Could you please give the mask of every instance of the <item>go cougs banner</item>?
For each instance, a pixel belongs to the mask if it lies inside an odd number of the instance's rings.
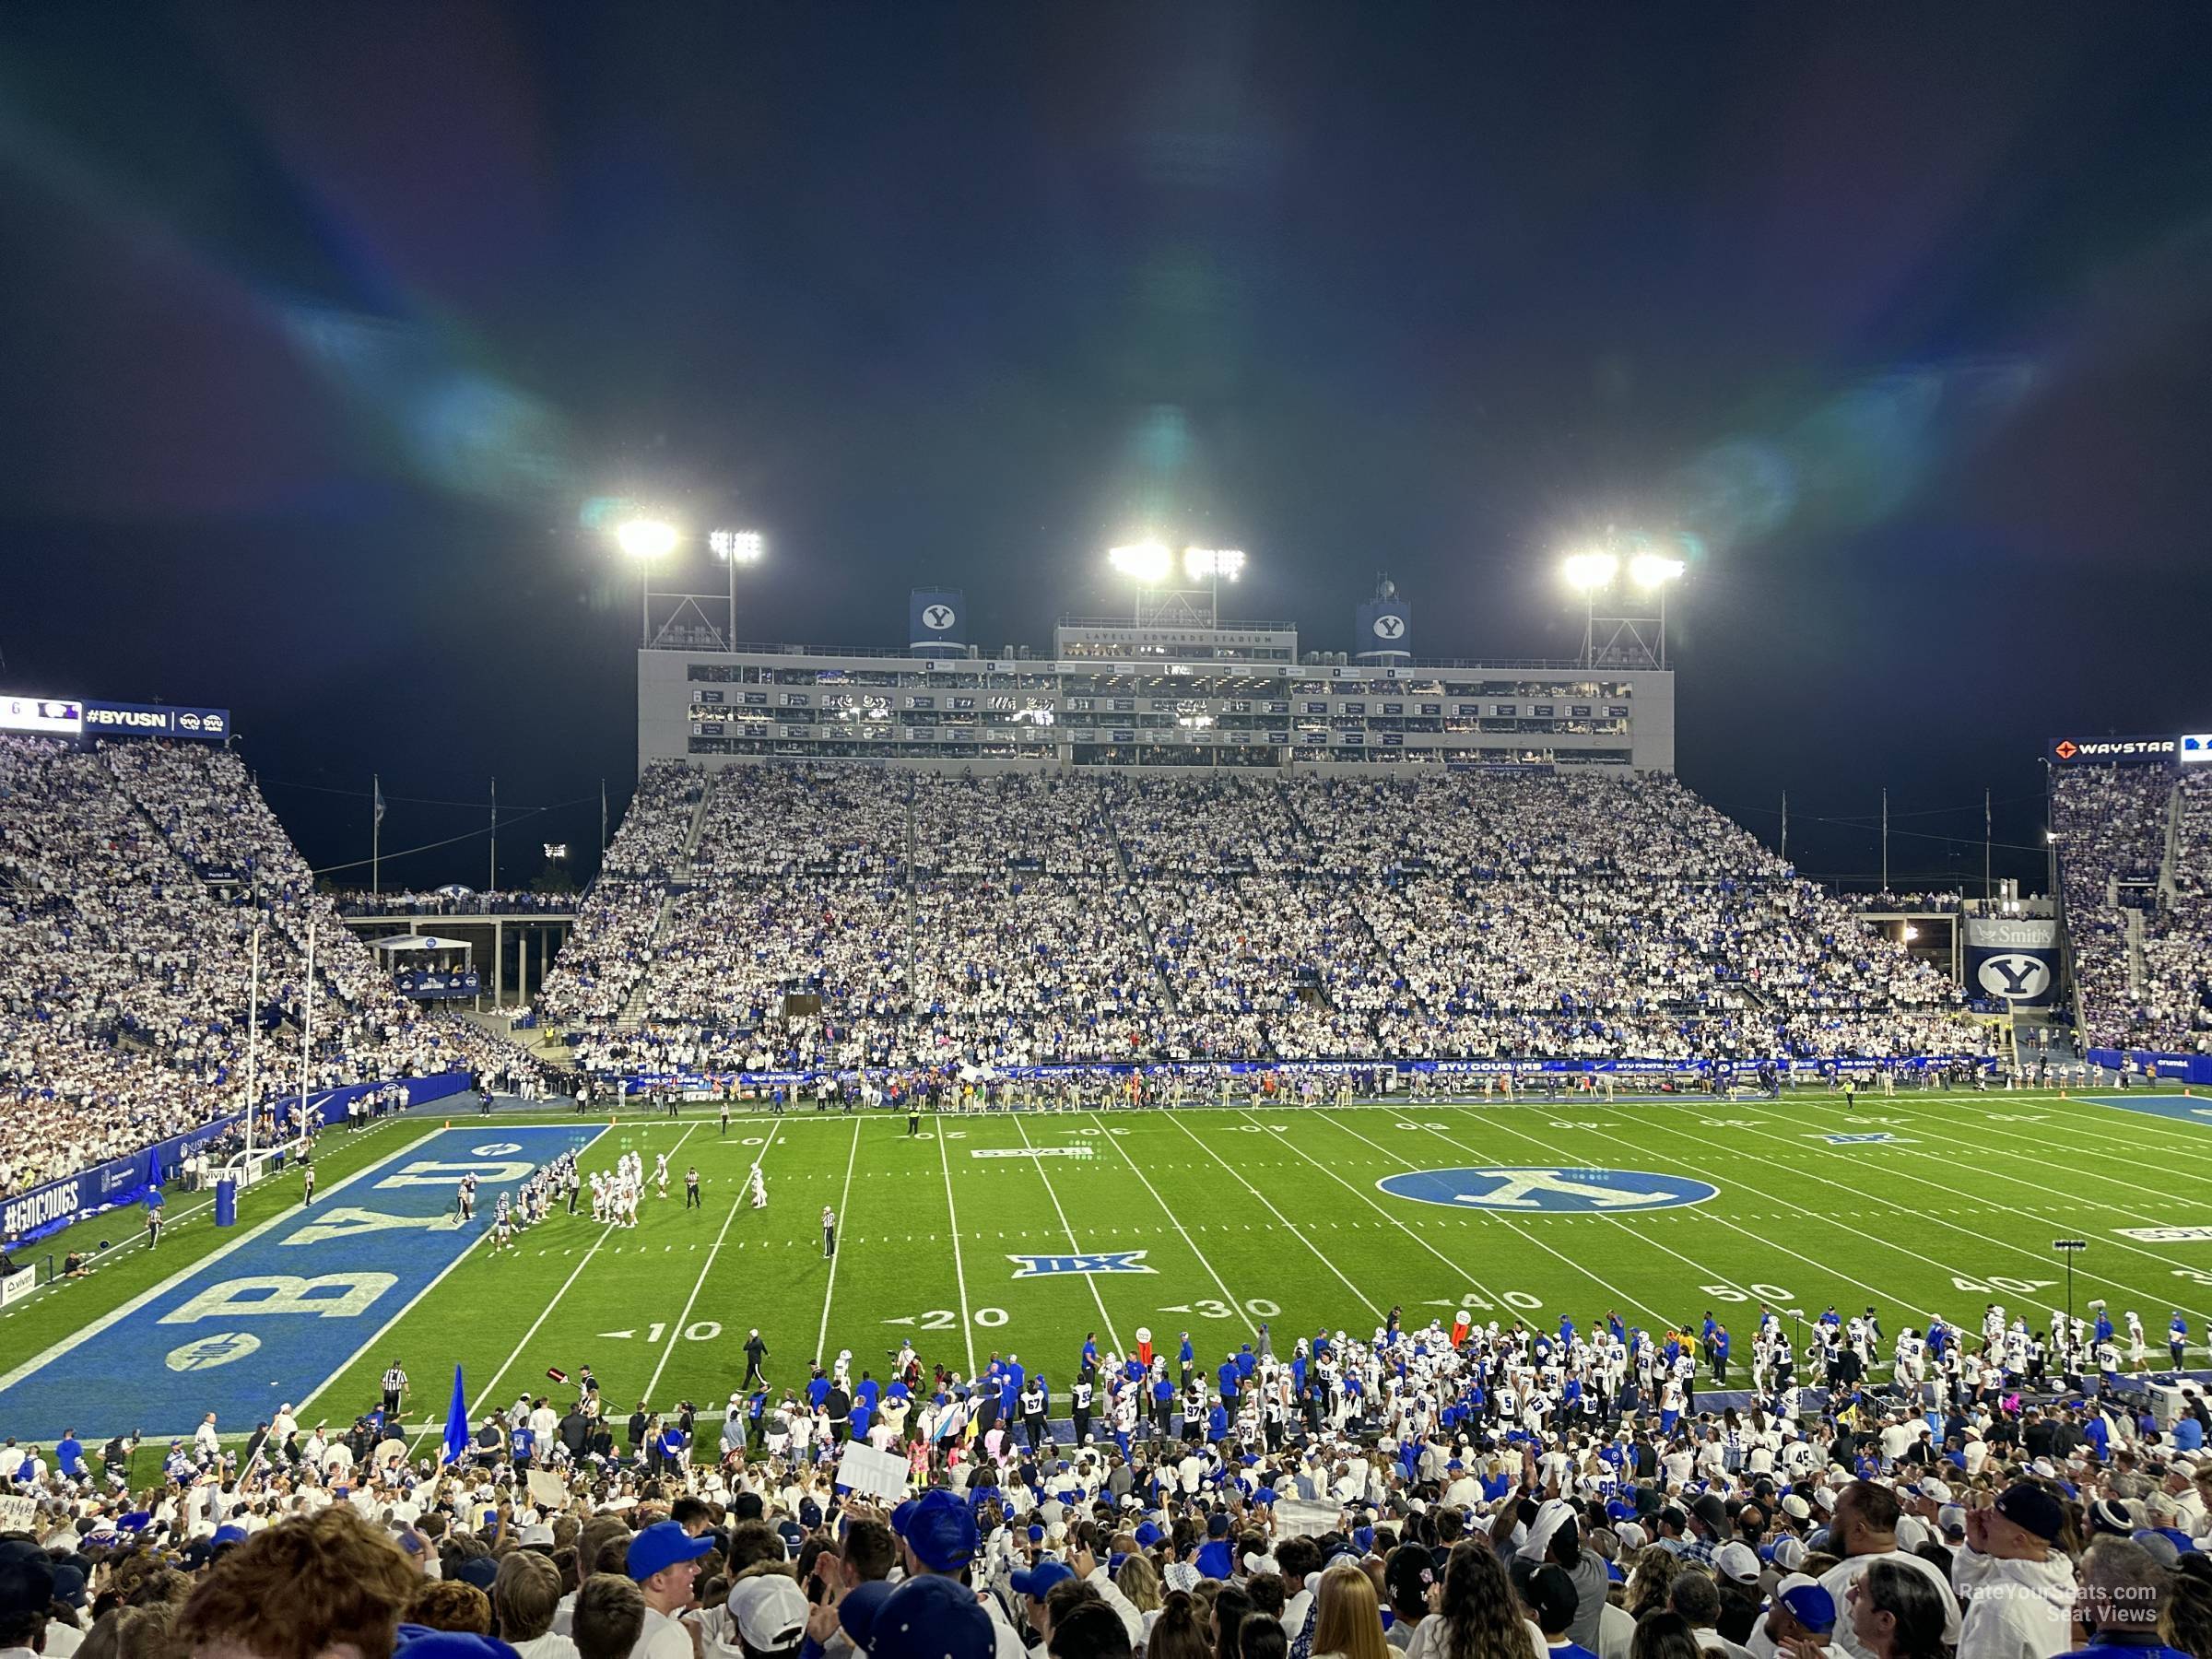
[[[2058,923],[2049,919],[1968,918],[1964,921],[1965,969],[1969,994],[2029,1006],[2047,1006],[2054,1001],[2059,966]]]

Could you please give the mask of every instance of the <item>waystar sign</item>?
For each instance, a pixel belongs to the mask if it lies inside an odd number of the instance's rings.
[[[2172,736],[2135,735],[2095,738],[2061,737],[2047,746],[2047,757],[2058,764],[2154,763],[2171,759],[2177,753],[2182,740]]]

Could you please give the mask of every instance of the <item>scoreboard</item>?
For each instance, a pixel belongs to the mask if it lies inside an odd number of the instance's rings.
[[[0,696],[0,731],[43,735],[80,736],[84,727],[84,706],[78,700],[10,696]]]

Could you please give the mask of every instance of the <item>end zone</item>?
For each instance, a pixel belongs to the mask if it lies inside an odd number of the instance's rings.
[[[224,1432],[243,1432],[286,1400],[305,1405],[463,1259],[487,1231],[485,1218],[455,1228],[447,1215],[460,1177],[473,1171],[490,1196],[605,1128],[477,1124],[432,1132],[246,1233],[0,1377],[0,1423],[19,1440],[52,1441],[71,1428],[107,1434],[138,1427],[157,1402],[171,1422],[148,1439],[185,1434],[211,1409]]]
[[[2212,1098],[2146,1089],[2139,1091],[2080,1096],[2077,1098],[2092,1103],[2187,1123],[2212,1124]]]

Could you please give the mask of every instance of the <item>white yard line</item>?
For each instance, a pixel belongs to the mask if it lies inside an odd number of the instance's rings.
[[[1190,1130],[1175,1112],[1166,1113],[1167,1121],[1172,1124],[1241,1183],[1345,1286],[1347,1289],[1380,1321],[1385,1317],[1383,1310],[1370,1299],[1343,1272],[1332,1258],[1309,1238],[1301,1229],[1286,1216],[1222,1156]]]
[[[1830,1147],[1829,1151],[1894,1179],[1897,1175],[1948,1195],[1956,1195],[1961,1188],[1937,1177],[1886,1168],[1867,1155],[1852,1153],[1846,1147]],[[1923,1218],[2033,1261],[2047,1269],[2053,1267],[2050,1253],[1978,1233],[1924,1210]],[[2178,1276],[2198,1272],[2199,1265],[2154,1251],[2115,1236],[2102,1236],[2101,1244],[2160,1264]],[[2143,1288],[2077,1267],[2076,1276],[2204,1318],[2204,1311]],[[1990,1207],[2063,1233],[2077,1230],[2078,1223],[2059,1220],[1999,1201],[1983,1192],[1972,1195]],[[2065,1206],[2158,1224],[2160,1218],[2141,1210],[2067,1194]],[[2048,1194],[2051,1186],[2048,1173],[2032,1180],[1990,1168],[1985,1161],[1977,1172]],[[1914,1152],[1909,1146],[1896,1148],[1903,1159],[1935,1159],[1950,1169],[1958,1160],[1937,1152]],[[1941,1142],[1969,1155],[1988,1150],[1972,1143],[1944,1136]],[[1762,1129],[1755,1132],[1795,1150],[1796,1143],[1791,1137]],[[1815,1174],[1812,1178],[1846,1192],[1854,1190]],[[2021,1159],[2023,1155],[1998,1150],[1996,1156]]]
[[[2109,1152],[2086,1152],[2089,1155],[2133,1165],[2139,1171],[2147,1159],[2185,1158],[2212,1164],[2212,1147],[2184,1144],[2192,1137],[2201,1142],[2210,1123],[2193,1124],[2187,1120],[2091,1103],[2089,1110],[2100,1116],[2090,1117],[2060,1109],[2075,1102],[2054,1100],[2032,1103],[2054,1109],[2036,1114],[2056,1120],[2041,1127],[2054,1129],[2064,1126],[2069,1135],[2069,1145],[2080,1152],[2079,1142],[2087,1140],[2115,1148]],[[2190,1134],[2134,1139],[2119,1135],[2100,1134],[2085,1126],[2089,1123],[2116,1121],[2159,1124],[2162,1123]],[[1979,1129],[1976,1133],[2032,1140],[2029,1132],[1991,1126]],[[1957,1121],[1915,1112],[1915,1123],[1945,1124]],[[2006,1097],[1998,1096],[1991,1103],[2002,1102]],[[1897,1102],[1884,1100],[1884,1107]]]
[[[1563,1253],[1497,1212],[1483,1212],[1503,1224],[1519,1239],[1557,1258],[1628,1307],[1640,1308],[1664,1326],[1672,1324],[1668,1317],[1606,1280],[1572,1257]],[[1292,1149],[1322,1168],[1359,1196],[1440,1259],[1457,1267],[1450,1256],[1438,1250],[1372,1198],[1368,1192],[1352,1184],[1294,1146]],[[1410,1160],[1324,1113],[1323,1121],[1410,1169],[1419,1168]],[[1490,1290],[1463,1268],[1457,1268],[1501,1313],[1513,1312],[1512,1305]]]
[[[853,1126],[853,1131],[842,1190],[836,1213],[840,1228],[846,1225],[849,1198],[860,1135],[861,1119],[855,1114]],[[818,1362],[824,1352],[839,1260],[838,1254],[832,1254],[816,1347],[816,1356]]]
[[[1726,1147],[1683,1129],[1673,1131],[1723,1158],[1748,1159],[1781,1171],[1794,1179],[1815,1182],[1861,1201],[1864,1190],[1817,1173],[1808,1162],[1784,1163],[1739,1146]],[[2048,1270],[2054,1266],[2049,1253],[2036,1251],[1946,1219],[1930,1209],[1914,1209],[1907,1203],[1895,1205],[1903,1215],[1967,1237],[1984,1249],[1994,1248],[2033,1261]],[[1963,1271],[1898,1242],[1851,1226],[1832,1217],[1770,1193],[1771,1200],[1803,1214],[1820,1219],[1867,1241],[1910,1254],[1947,1275],[1958,1276]],[[2201,1319],[2204,1311],[2101,1275],[2077,1268],[2077,1278],[2145,1298],[2154,1304],[2178,1308]],[[1808,1150],[1791,1137],[1762,1130],[1752,1130],[1796,1153]],[[1851,1160],[1884,1177],[1894,1178],[1899,1172],[1862,1157]],[[2039,1226],[2063,1227],[1991,1200],[1991,1206],[2037,1222]],[[1924,1185],[1936,1185],[1927,1178],[1907,1175]],[[1958,1187],[1938,1187],[1948,1195],[1957,1194]],[[1843,1154],[1844,1148],[1828,1148],[1831,1153]]]
[[[1916,1135],[1925,1135],[1930,1141],[1972,1153],[1981,1158],[2006,1158],[2038,1171],[2035,1178],[2014,1175],[2000,1170],[1985,1170],[1985,1173],[2044,1193],[2049,1193],[2048,1146],[2014,1133],[1994,1128],[1977,1128],[1971,1140],[1948,1132],[1946,1121],[1915,1113],[1905,1116],[1904,1123]],[[2114,1158],[2120,1155],[2070,1147],[2075,1155],[2066,1171],[2069,1182],[2087,1180],[2120,1186],[2132,1194],[2142,1193],[2144,1169],[2167,1150],[2147,1145],[2135,1147],[2132,1174],[2124,1177],[2080,1167],[2079,1158]],[[2162,1225],[2160,1218],[2126,1206],[2068,1195],[2068,1199],[2152,1225]],[[1850,1133],[1852,1125],[1862,1121],[1856,1113],[1842,1113],[1840,1107],[1823,1108],[1841,1113],[1833,1129],[1812,1131],[1818,1134]],[[1987,1139],[2001,1137],[2009,1140],[2028,1139],[2035,1152],[1987,1145]],[[2189,1265],[2154,1252],[2136,1251],[2172,1266]],[[1924,1159],[1940,1154],[1906,1152],[1906,1156]]]
[[[443,1279],[465,1262],[491,1231],[486,1227],[442,1269],[418,1292],[406,1302],[349,1356],[310,1392],[300,1403],[299,1409],[303,1410],[385,1337],[407,1313],[426,1300]],[[472,1408],[471,1418],[473,1423],[476,1410]],[[506,1368],[502,1367],[500,1375],[504,1376]]]
[[[972,1320],[971,1316],[968,1288],[965,1280],[959,1230],[949,1172],[949,1160],[946,1139],[941,1124],[933,1124],[933,1135],[938,1140],[948,1213],[948,1230],[952,1245],[960,1308],[961,1327],[964,1335],[968,1367],[967,1376],[972,1381],[976,1371]]]
[[[688,1324],[690,1312],[729,1228],[744,1201],[743,1192],[735,1196],[715,1241],[708,1253],[700,1275],[677,1321],[671,1326],[666,1344],[643,1394],[645,1401],[650,1402],[685,1327]]]
[[[1035,1168],[1066,1234],[1071,1251],[1079,1256],[1084,1253],[1044,1168],[1045,1159],[1033,1157],[1030,1161]],[[1094,1275],[1083,1274],[1083,1277],[1116,1353],[1124,1351],[1111,1316],[1107,1312]],[[1016,1124],[1025,1147],[1032,1147],[1025,1126],[1018,1114]]]
[[[499,1383],[512,1367],[555,1308],[565,1297],[603,1244],[615,1230],[612,1223],[606,1224],[562,1286],[547,1302],[517,1345],[483,1389],[470,1410],[471,1421],[492,1397]],[[671,1154],[679,1147],[691,1131],[688,1129],[671,1149]]]
[[[290,1217],[300,1206],[290,1206],[211,1252],[185,1265],[173,1275],[73,1333],[0,1377],[0,1394],[176,1288],[202,1268],[249,1243]],[[434,1128],[341,1181],[328,1190],[325,1196],[333,1195],[414,1150],[444,1131]]]
[[[1205,1253],[1198,1248],[1180,1219],[1157,1192],[1135,1161],[1094,1112],[1088,1115],[1100,1133],[1100,1137],[1112,1145],[1142,1183],[1221,1292],[1224,1301],[1234,1309],[1254,1336],[1258,1335],[1258,1328],[1242,1303],[1231,1292]]]
[[[1761,1249],[1789,1256],[1824,1275],[1831,1275],[1880,1300],[1908,1310],[1921,1306],[1920,1302],[1881,1289],[1834,1266],[1793,1250],[1771,1238],[1745,1228],[1713,1210],[1700,1207],[1694,1213],[1700,1220],[1724,1226],[1748,1238]],[[1619,1215],[1603,1217],[1644,1244],[1670,1254],[1704,1275],[1710,1283],[1735,1284],[1731,1277],[1671,1247],[1647,1230],[1639,1230]],[[1524,1131],[1501,1125],[1507,1132],[1556,1156],[1561,1150],[1556,1144]],[[1437,1128],[1426,1131],[1463,1152],[1477,1150]],[[1583,1125],[1583,1132],[1597,1134],[1624,1146],[1630,1145],[1592,1125]],[[1691,1163],[1685,1166],[1694,1172],[1700,1167]]]
[[[666,1344],[641,1398],[649,1403],[689,1320],[689,1316],[706,1278],[711,1271],[735,1215],[746,1200],[746,1188],[741,1186],[713,1243],[707,1252],[700,1274],[677,1320],[670,1328]],[[749,1169],[757,1171],[774,1144],[780,1130],[772,1130]]]

